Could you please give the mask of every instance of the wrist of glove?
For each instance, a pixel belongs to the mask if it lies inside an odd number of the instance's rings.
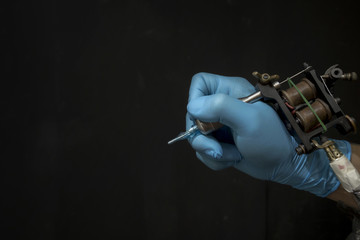
[[[308,154],[298,155],[295,153],[294,157],[289,161],[284,161],[277,171],[275,171],[272,177],[267,180],[289,185],[297,189],[307,191],[321,197],[325,197],[336,190],[339,187],[340,183],[329,164],[329,160],[324,150],[320,149]],[[333,140],[340,151],[343,152],[350,160],[351,152],[351,146],[349,142],[342,140],[338,140],[330,139]]]
[[[339,182],[330,166],[325,151],[318,150],[310,154],[296,155],[295,148],[298,144],[288,132],[275,111],[268,105],[261,101],[250,104],[243,102],[237,99],[255,93],[254,87],[247,80],[237,77],[227,77],[205,73],[201,73],[194,76],[190,87],[188,108],[188,113],[186,117],[186,129],[194,125],[194,120],[198,119],[205,122],[220,122],[226,126],[211,135],[196,134],[189,139],[190,144],[196,152],[196,156],[206,165],[212,169],[217,170],[233,167],[256,178],[286,184],[298,189],[308,191],[323,198],[338,188]],[[339,149],[350,159],[351,151],[350,144],[345,141],[335,140]]]

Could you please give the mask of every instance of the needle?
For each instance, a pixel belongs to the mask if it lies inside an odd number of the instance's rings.
[[[193,125],[195,126],[191,127],[188,131],[180,133],[177,137],[169,141],[168,144],[171,144],[178,141],[186,139],[191,135],[197,131],[198,131],[198,129],[197,125]]]

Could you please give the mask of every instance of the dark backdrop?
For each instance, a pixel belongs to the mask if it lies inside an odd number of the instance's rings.
[[[45,0],[41,1],[12,1],[1,5],[1,122],[1,239],[8,239],[280,239],[343,239],[351,230],[351,221],[336,208],[335,203],[286,186],[257,180],[233,169],[216,172],[209,169],[196,159],[194,152],[185,141],[168,147],[167,142],[184,129],[188,89],[192,75],[201,71],[233,76],[242,76],[252,81],[251,72],[255,70],[288,76],[300,70],[305,60],[321,72],[334,63],[340,63],[345,70],[360,72],[359,19],[356,1],[253,1],[228,0],[208,1],[131,0],[65,1]],[[344,111],[359,119],[359,83],[340,82],[337,86],[338,96],[342,97]],[[359,135],[345,137],[351,141],[360,143]]]

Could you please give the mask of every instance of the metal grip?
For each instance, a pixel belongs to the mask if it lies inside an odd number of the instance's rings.
[[[196,120],[196,124],[199,130],[204,134],[208,134],[222,127],[224,125],[219,122],[203,122],[199,120]]]

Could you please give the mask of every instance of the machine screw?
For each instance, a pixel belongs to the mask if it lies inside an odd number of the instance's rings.
[[[305,149],[303,144],[299,144],[301,145],[297,145],[299,146],[295,148],[297,154],[300,155],[304,154],[305,153]]]
[[[280,78],[279,75],[275,74],[276,75],[271,75],[271,77],[268,73],[264,73],[262,74],[256,71],[255,71],[251,74],[258,79],[260,83],[264,85],[269,83],[274,80],[278,80]]]

